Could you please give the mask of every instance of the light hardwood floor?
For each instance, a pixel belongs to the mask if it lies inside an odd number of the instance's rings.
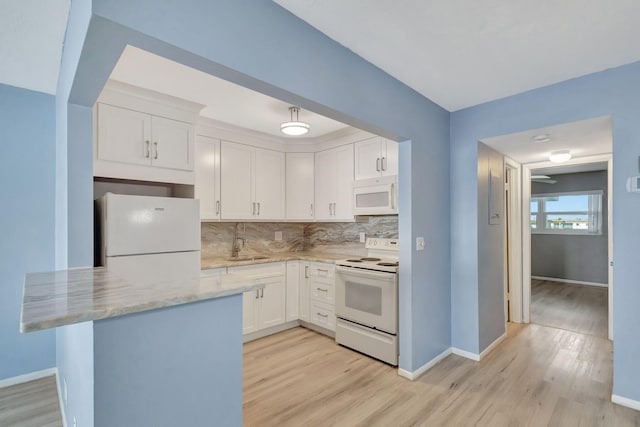
[[[507,338],[479,363],[453,355],[449,356],[413,383],[398,376],[396,369],[340,346],[329,338],[302,328],[298,328],[245,344],[244,375],[244,422],[246,426],[406,426],[418,425],[555,426],[593,425],[600,426],[640,426],[640,413],[611,403],[612,344],[604,338],[538,325],[522,325],[510,324]]]
[[[60,411],[55,376],[51,376],[0,389],[0,427],[62,427],[62,419]]]
[[[608,289],[603,287],[588,286],[532,279],[531,284],[531,322],[603,337],[607,337],[608,325]]]

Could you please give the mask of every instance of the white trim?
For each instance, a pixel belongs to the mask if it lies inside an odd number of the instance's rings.
[[[0,380],[0,388],[12,386],[18,384],[24,383],[57,374],[57,370],[55,366],[54,368],[50,368],[38,371],[31,372],[29,373]]]
[[[521,294],[522,302],[522,323],[530,323],[531,303],[531,232],[530,228],[531,204],[531,187],[530,182],[531,178],[531,169],[523,164],[522,171],[521,192],[522,196],[521,205],[521,218],[522,258],[522,290]]]
[[[398,367],[398,375],[413,381],[415,380],[442,360],[452,353],[452,348],[448,348],[416,370],[411,372],[403,369]]]
[[[509,236],[510,244],[505,246],[505,250],[509,249],[509,275],[508,279],[510,284],[509,296],[509,318],[511,322],[523,323],[522,284],[522,236],[521,193],[522,169],[520,164],[509,158],[504,157],[505,167],[511,170],[509,188],[509,217],[505,224],[510,230]],[[505,274],[505,292],[507,277]],[[505,269],[507,268],[505,261]]]
[[[590,286],[603,287],[607,287],[609,286],[605,283],[591,282],[566,279],[562,278],[558,278],[539,276],[531,276],[532,279],[547,281],[561,282],[563,283],[583,285]]]
[[[611,155],[608,161],[607,178],[607,205],[608,209],[607,216],[608,250],[608,330],[608,336],[609,340],[613,340],[613,285],[614,281],[613,272],[613,229],[614,227],[613,220],[613,159]]]
[[[616,404],[640,411],[640,401],[628,398],[614,394],[612,394],[611,397],[611,401]]]
[[[476,353],[472,353],[458,348],[452,347],[452,353],[459,356],[475,361],[480,361],[480,354]]]
[[[502,335],[495,340],[481,352],[479,356],[480,360],[486,356],[493,350],[505,339],[507,335],[506,330]]]
[[[61,387],[60,380],[57,369],[56,370],[56,382],[58,398],[59,402],[59,406],[62,418],[63,427],[67,427],[66,415],[65,406],[63,399],[63,391]]]

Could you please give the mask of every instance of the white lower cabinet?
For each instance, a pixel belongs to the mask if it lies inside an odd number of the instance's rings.
[[[274,263],[235,267],[230,267],[228,270],[229,274],[237,273],[249,275],[257,279],[262,278],[265,285],[264,288],[252,291],[245,292],[243,295],[243,335],[282,324],[286,322],[286,269],[284,261],[279,263]]]
[[[334,264],[314,262],[301,262],[300,269],[300,285],[299,289],[300,297],[300,304],[299,309],[300,315],[300,319],[335,332],[335,327],[336,321],[334,309],[335,303],[335,268]]]
[[[300,271],[300,262],[297,260],[294,261],[286,261],[286,322],[297,320],[299,319],[299,293]]]

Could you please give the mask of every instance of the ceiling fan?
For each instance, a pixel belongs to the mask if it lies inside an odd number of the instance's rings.
[[[550,178],[549,176],[545,175],[531,175],[531,182],[543,183],[550,184],[555,184],[557,181]]]

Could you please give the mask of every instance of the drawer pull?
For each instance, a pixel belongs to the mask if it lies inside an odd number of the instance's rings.
[[[328,292],[328,289],[325,289],[317,287],[316,289],[319,291],[326,292]]]
[[[326,314],[322,314],[324,313],[317,312],[317,315],[321,317],[328,318],[328,315]]]
[[[328,270],[326,269],[317,269],[317,271],[328,273]]]

